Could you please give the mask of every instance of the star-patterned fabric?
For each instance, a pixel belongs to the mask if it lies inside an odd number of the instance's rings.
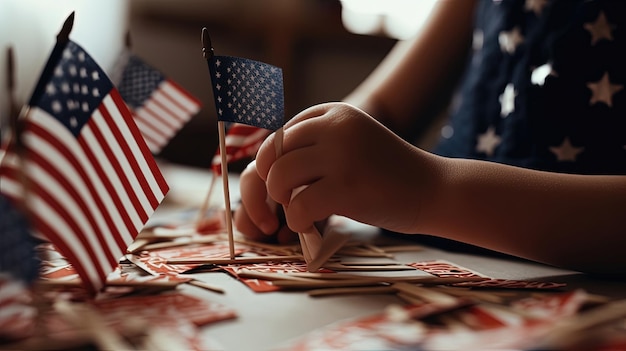
[[[626,174],[626,53],[626,0],[480,0],[476,12],[473,52],[459,96],[460,101],[442,135],[441,143],[433,151],[445,156],[481,159],[537,169],[570,173],[593,174]]]
[[[241,123],[271,130],[275,130],[283,126],[284,120],[284,99],[282,70],[277,67],[261,62],[243,58],[227,56],[214,56],[208,62],[210,71],[218,120],[223,121]]]

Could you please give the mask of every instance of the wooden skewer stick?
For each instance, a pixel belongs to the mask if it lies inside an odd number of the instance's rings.
[[[290,256],[270,256],[248,257],[242,257],[231,259],[224,258],[206,259],[168,259],[167,262],[169,264],[218,264],[216,265],[225,264],[239,264],[262,263],[271,262],[298,261],[302,261],[303,257],[299,255],[294,255]]]
[[[352,295],[359,294],[357,295],[372,294],[392,294],[397,292],[397,290],[390,286],[368,286],[366,287],[357,287],[337,288],[315,289],[308,291],[308,295],[314,297],[332,296],[341,295]]]
[[[195,227],[197,231],[201,226],[207,211],[209,207],[210,199],[212,195],[214,187],[217,182],[217,178],[215,174],[212,174],[211,182],[209,188],[201,206],[198,212],[197,218],[195,223]]]
[[[310,272],[315,272],[348,241],[349,236],[338,232],[329,232],[326,237],[322,238],[322,236],[313,224],[308,230],[298,233],[304,258],[307,264],[307,270]],[[284,132],[283,128],[279,128],[276,132],[275,137],[275,148],[276,158],[279,158],[283,152],[283,138]],[[292,199],[299,192],[306,188],[306,185],[292,192]],[[286,214],[286,206],[284,209]]]

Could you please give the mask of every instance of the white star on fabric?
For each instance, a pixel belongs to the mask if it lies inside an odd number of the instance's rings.
[[[537,16],[541,15],[543,8],[547,5],[548,1],[549,0],[526,0],[524,8],[528,11],[533,11]]]
[[[501,136],[496,135],[494,126],[490,126],[484,133],[479,135],[476,147],[476,152],[484,152],[488,156],[492,156],[496,148],[501,142]]]
[[[517,26],[509,31],[504,31],[500,32],[498,39],[499,41],[500,47],[503,52],[507,52],[509,54],[513,54],[521,43],[523,43],[524,39],[518,26]]]
[[[595,22],[586,23],[584,26],[585,29],[589,31],[592,37],[591,40],[591,45],[595,45],[599,40],[604,39],[611,41],[612,39],[613,41],[612,30],[616,27],[608,22],[603,12],[600,11],[597,18]]]
[[[612,96],[617,92],[623,89],[624,87],[623,85],[615,84],[611,84],[608,73],[606,71],[599,81],[587,83],[587,87],[592,91],[592,95],[590,99],[590,106],[598,102],[603,102],[612,108]]]
[[[507,116],[511,113],[515,111],[515,97],[518,95],[512,83],[509,83],[505,88],[504,92],[500,95],[499,100],[501,107],[501,115],[503,118]]]
[[[477,51],[483,48],[484,40],[484,33],[481,29],[477,29],[473,32],[473,36],[472,45],[473,50]]]
[[[558,76],[556,72],[552,69],[552,65],[549,63],[547,63],[538,67],[532,70],[531,76],[531,80],[532,84],[536,85],[543,86],[548,75]]]
[[[556,147],[551,147],[549,148],[552,153],[556,155],[558,161],[575,161],[578,155],[579,154],[584,151],[585,147],[576,147],[572,145],[568,137],[566,137],[560,146]]]

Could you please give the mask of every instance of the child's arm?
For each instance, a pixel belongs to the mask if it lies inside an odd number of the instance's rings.
[[[626,273],[626,257],[623,252],[626,241],[626,176],[591,176],[562,174],[536,171],[489,162],[439,157],[408,144],[362,111],[340,102],[315,106],[304,111],[286,124],[284,136],[284,155],[276,160],[272,134],[259,149],[256,165],[259,176],[266,181],[268,192],[278,202],[289,205],[286,214],[289,227],[296,231],[305,230],[314,222],[334,214],[346,216],[361,222],[399,232],[430,234],[450,238],[565,268],[597,273]],[[290,201],[291,191],[303,185],[309,186]]]
[[[448,102],[454,87],[458,81],[465,66],[472,38],[472,28],[476,4],[475,0],[446,0],[438,1],[421,30],[415,37],[399,42],[369,76],[351,93],[342,100],[360,108],[402,136],[412,130],[426,115],[438,112]]]

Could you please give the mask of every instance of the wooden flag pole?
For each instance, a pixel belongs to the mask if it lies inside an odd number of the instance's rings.
[[[234,246],[234,237],[232,225],[232,215],[230,201],[228,178],[227,159],[225,137],[225,123],[222,121],[218,121],[219,144],[221,157],[221,167],[224,192],[225,218],[229,243],[229,253],[231,259],[235,259]],[[203,28],[201,34],[202,48],[203,56],[208,62],[213,56],[213,50],[207,28]]]
[[[195,225],[195,229],[197,230],[201,227],[202,223],[203,220],[209,207],[210,199],[212,195],[214,187],[217,182],[217,178],[215,174],[212,174],[212,177],[210,185],[207,193],[199,210]],[[220,149],[221,151],[221,147],[220,145]]]
[[[234,237],[232,225],[232,215],[230,203],[229,184],[228,179],[227,158],[225,140],[225,123],[222,121],[218,121],[219,144],[220,148],[222,179],[224,192],[225,218],[228,237],[230,258],[235,259],[234,244]]]

